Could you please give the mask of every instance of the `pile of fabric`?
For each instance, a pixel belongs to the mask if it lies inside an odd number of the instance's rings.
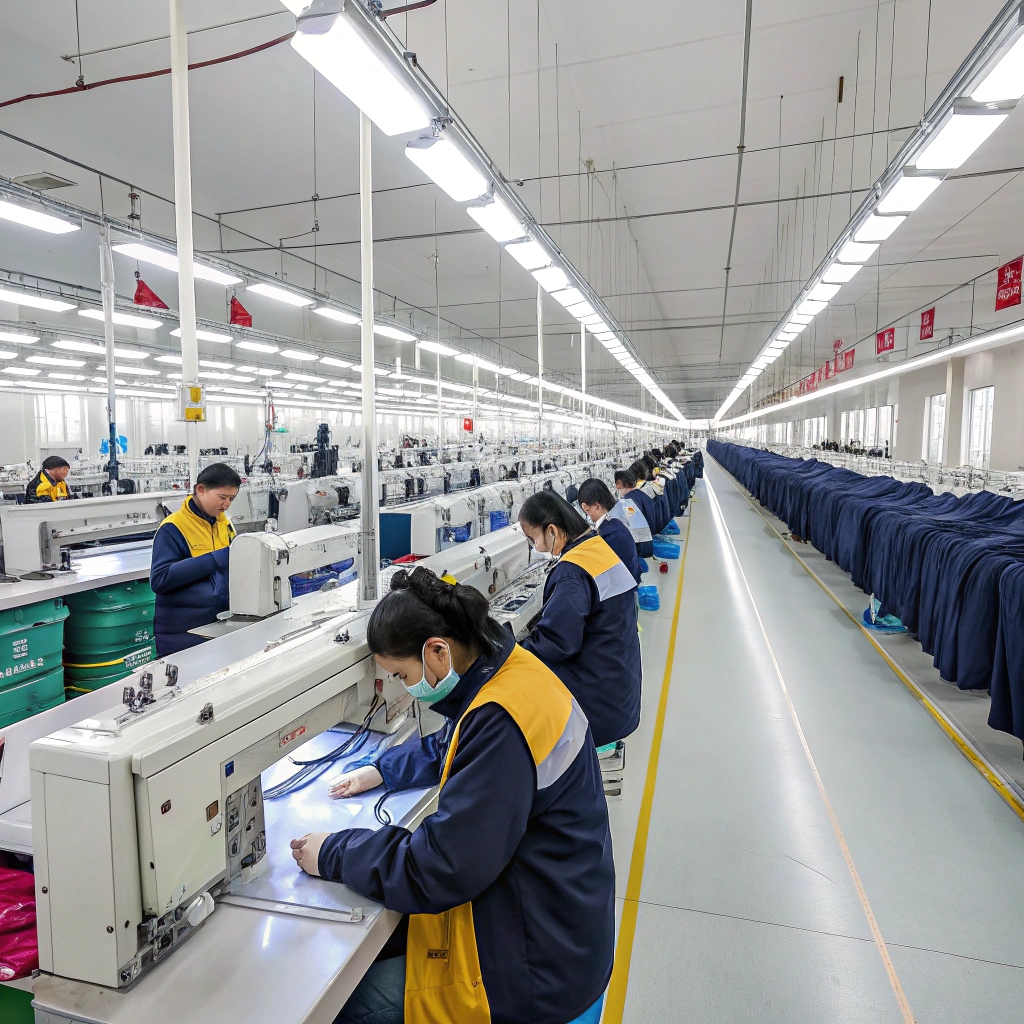
[[[787,526],[850,574],[855,584],[879,600],[879,614],[897,616],[932,658],[942,677],[963,689],[989,689],[991,694],[990,726],[1024,737],[1024,503],[990,492],[936,495],[927,485],[862,475],[813,460],[798,460],[711,439],[707,451]]]

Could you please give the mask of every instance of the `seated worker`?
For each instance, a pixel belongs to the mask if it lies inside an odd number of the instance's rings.
[[[585,481],[579,486],[578,499],[580,506],[592,522],[598,533],[614,551],[636,580],[640,583],[641,571],[640,561],[637,551],[637,536],[651,540],[651,533],[637,507],[629,501],[620,501],[613,496],[603,481],[593,478]]]
[[[612,967],[614,936],[614,864],[600,769],[586,717],[558,678],[490,617],[487,599],[473,588],[445,583],[423,567],[396,573],[390,589],[370,615],[365,639],[380,668],[455,725],[444,759],[437,810],[413,832],[398,826],[310,834],[290,842],[293,856],[304,872],[341,883],[399,913],[408,914],[404,954],[376,960],[344,1006],[335,1024],[441,1024],[561,1024],[597,1022]]]
[[[154,537],[152,554],[150,584],[156,596],[154,622],[157,656],[163,657],[204,642],[204,638],[191,634],[189,630],[214,622],[218,614],[229,607],[228,576],[229,545],[236,534],[226,514],[242,483],[239,475],[226,464],[214,463],[200,472],[192,495],[183,502],[178,510],[163,520]]]
[[[601,747],[627,737],[637,728],[640,719],[642,670],[637,622],[636,579],[607,544],[560,495],[544,490],[525,499],[518,522],[536,550],[559,560],[545,578],[543,611],[521,646],[538,656],[563,682],[586,713],[596,743]]]
[[[49,456],[42,463],[42,467],[26,487],[25,503],[37,503],[69,499],[70,494],[66,481],[71,465],[64,459],[58,456]]]
[[[650,516],[647,509],[644,510],[653,534],[659,534],[666,524],[669,517],[667,502],[661,502],[651,480],[652,472],[646,461],[639,459],[630,466],[629,470],[636,478],[636,493],[642,495],[647,498],[650,508]]]
[[[620,499],[628,498],[631,503],[637,507],[645,522],[651,535],[650,539],[643,540],[636,538],[638,558],[646,559],[653,556],[653,538],[656,513],[654,505],[648,496],[637,488],[637,478],[631,470],[619,470],[614,473],[615,490]]]

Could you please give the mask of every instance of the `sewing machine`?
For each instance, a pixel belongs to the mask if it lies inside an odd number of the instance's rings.
[[[287,534],[267,533],[248,533],[237,536],[231,545],[229,556],[229,597],[231,618],[246,617],[261,618],[292,606],[291,577],[325,567],[347,562],[349,568],[358,557],[359,537],[359,523],[351,523],[313,527]]]
[[[152,536],[164,518],[179,507],[184,497],[181,492],[162,492],[67,501],[0,506],[0,533],[3,541],[6,571],[10,573],[38,571],[47,566],[61,567],[63,553],[67,552],[65,561],[111,550],[111,544],[129,538],[140,541],[135,546],[149,547]],[[124,550],[128,545],[121,543],[119,550]]]

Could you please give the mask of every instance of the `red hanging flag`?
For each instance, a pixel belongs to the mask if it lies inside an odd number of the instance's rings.
[[[842,350],[843,343],[841,339],[835,339],[833,342],[833,352],[837,353]]]
[[[998,311],[1021,303],[1021,289],[1022,269],[1024,269],[1024,255],[999,268],[998,275],[995,310]]]
[[[876,355],[881,355],[894,350],[895,346],[895,328],[888,328],[876,334]]]
[[[138,272],[136,272],[137,284],[133,301],[135,305],[159,309],[168,309],[167,304],[154,292],[149,287],[141,278]]]
[[[933,338],[935,317],[935,307],[926,310],[921,313],[920,336],[920,340],[925,340]]]
[[[252,316],[242,305],[236,297],[232,296],[230,304],[230,316],[229,321],[231,325],[243,327],[252,327]]]

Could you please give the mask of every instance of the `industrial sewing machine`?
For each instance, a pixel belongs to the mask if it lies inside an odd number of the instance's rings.
[[[164,518],[179,507],[184,497],[182,492],[162,492],[80,500],[0,506],[0,534],[3,542],[5,566],[8,573],[40,571],[46,567],[71,567],[71,559],[113,550],[116,543],[119,551],[131,546],[149,546],[152,536]]]

